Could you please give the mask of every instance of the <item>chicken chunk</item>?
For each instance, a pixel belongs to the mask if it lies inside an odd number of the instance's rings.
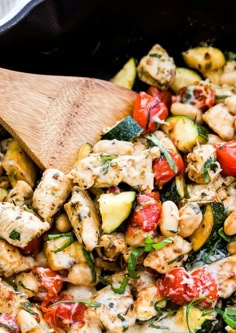
[[[152,191],[154,184],[154,176],[152,170],[152,160],[160,157],[160,152],[157,146],[144,151],[138,155],[125,155],[123,156],[109,155],[101,153],[95,153],[91,154],[86,158],[78,162],[72,170],[71,174],[74,183],[78,185],[80,189],[87,189],[93,186],[98,187],[108,187],[117,185],[122,182],[126,183],[132,187],[136,187],[141,191]]]
[[[234,128],[234,116],[229,112],[227,107],[222,103],[220,103],[207,110],[203,115],[203,119],[212,130],[220,136],[223,140],[228,140],[226,141],[233,139],[235,133]]]
[[[9,277],[14,274],[30,269],[35,265],[35,261],[32,257],[28,256],[24,256],[20,254],[19,250],[15,247],[9,244],[5,241],[4,240],[0,240],[0,275],[5,277]]]
[[[121,141],[114,139],[112,140],[101,140],[96,143],[93,147],[92,151],[94,152],[92,153],[104,153],[120,155],[120,156],[125,155],[131,155],[133,152],[134,148],[132,143],[130,142],[125,141]]]
[[[101,236],[97,250],[100,256],[107,260],[113,261],[117,259],[117,258],[120,254],[124,254],[127,250],[127,246],[124,238],[124,234],[115,232],[111,234],[104,234]]]
[[[181,266],[187,258],[187,254],[192,250],[191,244],[176,234],[173,238],[173,243],[168,244],[160,250],[152,250],[147,256],[144,261],[144,266],[149,267],[162,274],[166,274],[173,268]]]
[[[199,184],[209,183],[214,180],[221,171],[220,163],[216,161],[216,151],[215,147],[209,144],[200,145],[195,147],[192,152],[188,154],[186,159],[188,164],[186,170],[190,179],[195,182]]]
[[[31,205],[31,204],[33,193],[32,187],[26,182],[21,180],[18,180],[16,184],[10,191],[7,196],[5,201],[14,203],[15,205],[20,206],[27,205]]]
[[[55,169],[47,169],[43,174],[42,178],[40,182],[36,188],[33,195],[33,199],[32,206],[35,211],[46,221],[50,222],[53,215],[62,207],[68,196],[72,188],[72,183],[70,177],[69,177],[59,170]]]
[[[161,45],[155,44],[148,53],[148,54],[141,59],[138,65],[137,70],[138,75],[140,80],[150,85],[159,87],[161,89],[168,89],[173,81],[175,77],[176,70],[176,66],[172,57],[169,56],[165,49],[163,49]]]
[[[91,251],[97,246],[100,233],[100,220],[98,215],[95,209],[95,207],[89,195],[86,191],[80,191],[78,187],[74,187],[71,198],[64,206],[64,208],[68,216],[72,226],[75,234],[80,244],[84,244],[85,248],[89,251]]]
[[[21,248],[25,247],[32,240],[37,237],[39,237],[50,228],[49,223],[43,222],[36,216],[30,212],[25,210],[24,209],[14,205],[13,203],[4,202],[0,202],[0,237],[6,240],[8,243]]]

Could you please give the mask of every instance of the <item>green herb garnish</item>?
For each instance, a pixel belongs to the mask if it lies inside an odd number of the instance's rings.
[[[67,233],[56,234],[48,235],[48,239],[50,240],[54,240],[62,237],[68,237],[68,241],[65,242],[62,246],[55,250],[53,250],[50,252],[57,253],[64,250],[66,248],[72,244],[74,240],[74,236],[72,232],[69,232]]]
[[[145,252],[149,252],[153,249],[159,250],[166,246],[167,245],[171,243],[173,243],[174,240],[173,237],[169,237],[157,243],[154,243],[154,242],[148,235],[145,240],[145,246],[144,250]]]
[[[32,305],[28,302],[22,302],[21,304],[26,311],[33,315],[39,315],[34,311],[32,309]]]
[[[20,236],[21,236],[20,232],[19,232],[14,229],[14,231],[13,229],[9,235],[10,238],[14,240],[19,240],[20,242]]]
[[[22,281],[19,281],[18,285],[27,290],[33,293],[36,293],[34,291],[28,288],[24,285]]]
[[[232,242],[236,241],[236,235],[230,236],[229,236],[224,233],[224,229],[223,227],[218,230],[218,234],[227,242],[229,243]]]
[[[123,294],[125,291],[127,284],[128,286],[128,281],[129,281],[127,277],[124,277],[119,287],[114,287],[112,283],[102,276],[99,276],[99,280],[103,283],[107,285],[110,285],[112,290],[116,293],[121,294]]]
[[[84,248],[83,249],[83,254],[90,269],[92,277],[92,281],[90,282],[95,283],[97,278],[97,277],[95,269],[93,260],[91,256],[91,253],[89,252]]]
[[[117,158],[117,155],[101,154],[100,156],[103,162],[102,170],[101,170],[103,175],[107,173],[109,169],[111,161],[116,158]]]
[[[209,170],[213,170],[218,167],[218,165],[215,159],[211,158],[208,158],[204,164],[201,171],[203,177],[206,184],[210,182]]]
[[[143,247],[140,247],[133,249],[130,254],[128,261],[128,272],[129,276],[135,279],[138,279],[139,276],[135,270],[136,263],[139,256],[139,255],[143,253],[144,249]]]
[[[171,169],[176,173],[178,172],[178,168],[173,159],[167,150],[162,144],[160,140],[153,134],[153,133],[149,135],[145,135],[144,137],[149,140],[156,146],[160,149],[161,153],[163,154],[167,161]]]
[[[128,325],[126,319],[120,314],[118,314],[118,318],[122,321],[123,330],[126,331],[128,329]]]
[[[82,303],[88,306],[93,307],[100,307],[101,305],[102,304],[98,302],[94,302],[83,300],[71,299],[73,300],[61,300],[49,306],[49,307],[53,307],[59,305],[57,304],[66,303]]]

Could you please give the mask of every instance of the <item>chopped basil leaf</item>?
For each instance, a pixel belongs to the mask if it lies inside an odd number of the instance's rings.
[[[74,240],[74,236],[72,232],[68,232],[68,233],[57,234],[53,235],[52,233],[52,235],[48,235],[48,239],[50,240],[54,240],[62,237],[67,237],[69,238],[62,246],[55,250],[53,250],[50,252],[57,253],[64,250],[66,248],[72,244]]]
[[[17,331],[17,327],[13,326],[15,327],[2,323],[0,323],[0,327],[6,328],[7,329],[11,331]]]
[[[213,170],[218,167],[218,165],[215,159],[211,158],[208,158],[204,164],[201,171],[203,177],[206,184],[210,182],[209,171],[209,170]]]
[[[92,257],[91,256],[90,252],[88,252],[84,247],[83,250],[83,254],[86,260],[91,272],[92,277],[92,281],[90,282],[95,283],[97,278],[95,269]]]
[[[172,263],[181,261],[184,257],[184,255],[180,255],[175,258],[169,261],[168,260],[168,265],[172,264]]]
[[[158,306],[158,304],[163,302],[169,300],[168,298],[163,298],[155,302],[154,307],[155,310],[160,313],[163,314],[163,311],[164,309]]]
[[[102,276],[99,276],[99,280],[104,284],[112,286],[111,287],[111,288],[115,293],[122,294],[125,292],[126,287],[128,284],[128,278],[126,277],[123,278],[119,287],[114,287],[112,284],[112,283]]]
[[[135,268],[138,256],[142,253],[143,253],[144,249],[143,247],[140,247],[133,249],[130,254],[128,261],[128,272],[129,276],[135,279],[138,279],[139,276],[135,270]]]
[[[167,245],[171,243],[173,243],[173,237],[169,237],[157,243],[154,243],[152,239],[148,236],[147,236],[145,240],[145,246],[144,250],[145,252],[149,252],[153,249],[159,250],[166,246]]]
[[[145,135],[144,137],[149,140],[160,149],[160,150],[165,157],[171,169],[176,173],[178,172],[178,168],[171,156],[167,150],[158,139],[154,134],[149,134],[151,135]]]
[[[228,61],[235,60],[236,60],[236,53],[235,53],[231,51],[225,51],[224,54],[226,58]]]
[[[227,325],[234,329],[236,329],[236,309],[228,308],[226,308],[223,312],[223,313],[222,317],[224,321],[225,321]]]
[[[216,94],[215,99],[224,99],[231,96],[232,95],[217,95]]]
[[[117,155],[113,154],[114,155],[106,154],[101,154],[100,156],[103,162],[102,171],[101,169],[102,173],[102,174],[106,174],[108,171],[109,170],[110,164],[113,159],[117,158]]]
[[[236,235],[230,236],[229,236],[224,233],[224,229],[223,227],[218,230],[218,234],[227,242],[230,243],[228,242],[232,242],[236,241]]]
[[[97,302],[92,302],[84,300],[81,300],[74,299],[70,300],[61,300],[49,306],[50,307],[52,307],[62,303],[82,303],[88,306],[93,307],[100,307],[101,305],[101,303]]]
[[[214,302],[210,299],[206,297],[199,297],[194,299],[187,305],[186,312],[186,321],[189,333],[196,333],[191,329],[189,321],[189,313],[192,307],[196,307],[202,310],[206,310],[197,304],[201,303],[201,302],[206,300],[209,301],[212,305],[213,303]],[[214,311],[214,309],[212,309],[208,311],[208,313]]]
[[[33,315],[39,315],[34,311],[32,309],[32,305],[28,302],[22,302],[21,304],[26,311]]]
[[[123,330],[126,331],[128,329],[128,325],[126,319],[120,314],[118,314],[118,318],[122,321]]]
[[[19,281],[18,285],[27,290],[33,293],[36,293],[34,291],[28,288],[24,285],[22,281]]]
[[[15,230],[16,229],[12,230],[9,236],[11,239],[15,240],[19,240],[20,242],[20,238],[21,234],[17,231]]]
[[[161,54],[153,53],[149,54],[150,58],[151,57],[161,58],[163,56]]]

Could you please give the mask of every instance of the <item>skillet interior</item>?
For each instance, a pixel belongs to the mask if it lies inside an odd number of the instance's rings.
[[[7,68],[38,73],[101,77],[106,79],[112,76],[131,55],[139,59],[155,43],[160,43],[175,58],[179,66],[182,62],[181,51],[205,42],[227,50],[236,50],[234,39],[236,28],[234,14],[236,3],[225,2],[223,7],[215,4],[215,1],[194,1],[194,2],[179,0],[160,1],[150,0],[146,3],[140,4],[133,0],[120,1],[98,0],[86,0],[81,1],[71,0],[50,0],[44,2],[31,11],[31,13],[20,22],[0,35],[1,52],[0,65]]]

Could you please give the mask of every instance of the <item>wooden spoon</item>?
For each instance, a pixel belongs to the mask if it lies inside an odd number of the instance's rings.
[[[55,167],[66,173],[70,171],[75,161],[80,144],[88,142],[94,144],[100,137],[103,128],[112,126],[124,117],[131,113],[136,94],[135,92],[104,80],[88,78],[43,75],[18,72],[0,68],[0,122],[12,136],[18,139],[23,148],[41,169]]]

